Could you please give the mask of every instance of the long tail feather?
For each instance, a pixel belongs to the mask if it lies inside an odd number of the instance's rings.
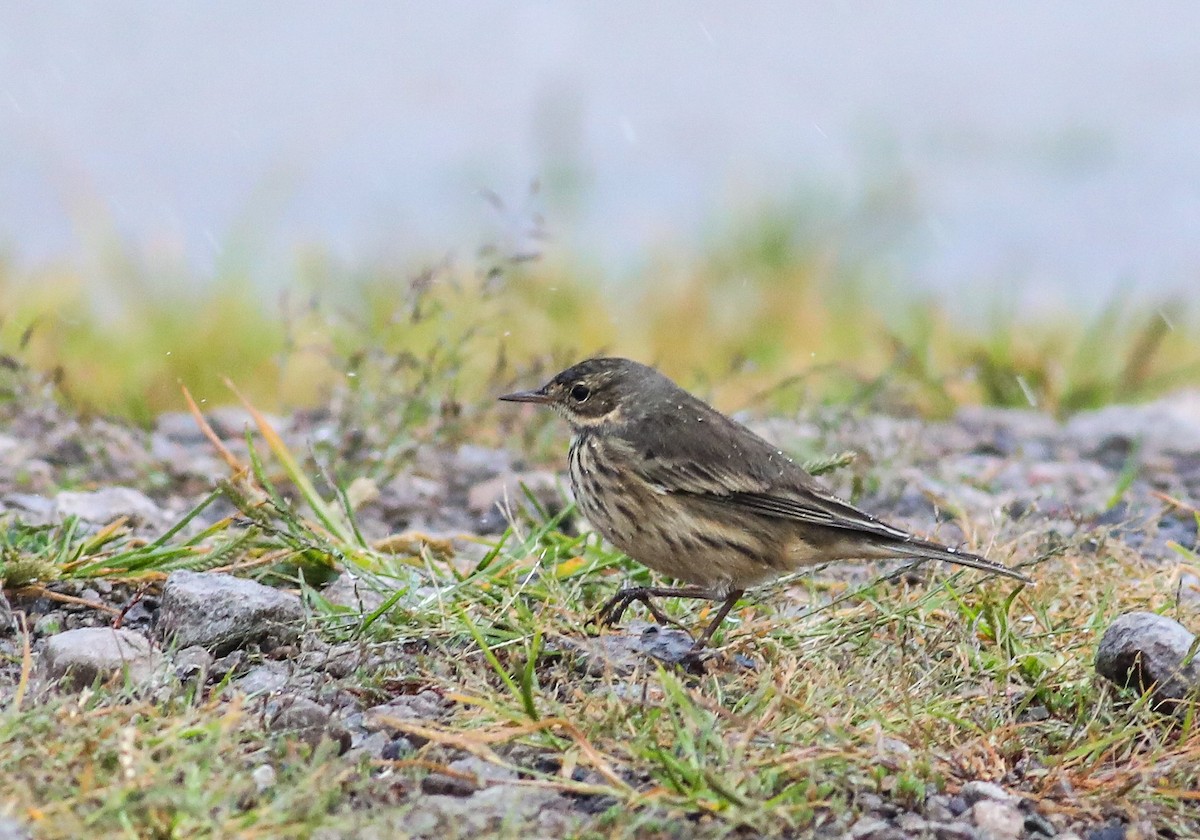
[[[1029,577],[1004,565],[981,556],[919,539],[894,543],[895,554],[923,559],[943,561],[1000,575],[1027,583],[1033,583]]]

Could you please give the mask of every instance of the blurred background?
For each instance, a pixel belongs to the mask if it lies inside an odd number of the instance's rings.
[[[355,356],[348,337],[427,358],[433,343],[512,362],[612,350],[650,360],[714,389],[732,372],[753,381],[736,403],[785,378],[830,369],[841,385],[806,385],[805,397],[846,395],[888,373],[910,382],[908,402],[927,411],[965,400],[1068,409],[1108,399],[1138,398],[1196,380],[1193,303],[1200,274],[1200,6],[1182,0],[1137,7],[1114,3],[641,3],[613,0],[602,4],[482,3],[207,3],[5,4],[0,18],[0,341],[34,368],[48,370],[83,404],[142,417],[177,404],[180,378],[207,396],[229,374],[272,405],[317,402]]]

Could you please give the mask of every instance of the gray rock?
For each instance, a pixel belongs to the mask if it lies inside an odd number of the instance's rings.
[[[1065,499],[1070,499],[1073,507],[1086,510],[1104,510],[1112,493],[1115,478],[1109,470],[1095,462],[1075,460],[1061,461],[1012,461],[1001,466],[994,476],[992,484],[997,492],[997,503],[1005,506],[1018,499],[1027,505],[1037,500],[1043,499],[1059,504]]]
[[[469,486],[505,472],[511,470],[511,454],[505,450],[484,447],[471,444],[463,444],[455,453],[451,467],[453,478],[464,485]]]
[[[1172,619],[1154,613],[1138,611],[1125,614],[1116,619],[1105,632],[1098,646],[1095,662],[1096,672],[1122,687],[1135,686],[1143,692],[1151,690],[1156,704],[1172,704],[1189,696],[1200,686],[1200,668],[1194,660],[1184,664],[1195,638],[1194,634]]]
[[[297,667],[307,670],[320,670],[335,678],[345,678],[369,658],[362,644],[342,643],[337,645],[321,647],[305,650],[293,659]],[[306,644],[312,640],[305,639]]]
[[[255,768],[251,773],[251,777],[260,795],[273,787],[277,780],[277,773],[271,765],[267,764],[262,764]]]
[[[473,775],[479,782],[508,782],[515,781],[518,777],[516,772],[508,768],[500,766],[473,756],[470,756],[453,761],[447,766],[458,773]]]
[[[963,797],[959,796],[954,796],[951,800],[950,807],[952,812],[956,813],[961,819],[970,819],[971,813],[972,805],[968,805]]]
[[[33,836],[32,831],[22,823],[12,817],[0,815],[0,840],[32,840]]]
[[[96,627],[65,631],[49,638],[44,651],[44,665],[50,679],[61,679],[65,686],[80,688],[90,685],[97,679],[106,680],[115,675],[124,672],[133,684],[144,684],[153,678],[162,660],[161,654],[152,648],[150,641],[145,637],[130,630]]]
[[[228,405],[214,408],[205,412],[205,418],[217,435],[223,439],[242,440],[246,429],[257,430],[257,424],[253,415],[246,409],[239,406]],[[291,420],[273,415],[265,415],[267,421],[281,436],[291,429]]]
[[[390,721],[413,721],[436,720],[443,717],[450,704],[439,695],[431,690],[425,690],[415,695],[397,697],[387,703],[367,709],[363,714],[363,728],[369,732],[398,729]],[[408,733],[400,732],[403,736]]]
[[[1200,451],[1200,392],[1180,392],[1151,403],[1137,406],[1113,405],[1095,411],[1081,412],[1070,419],[1066,425],[1066,435],[1086,455],[1118,466],[1136,442],[1141,442],[1140,456],[1144,458],[1164,454],[1194,454]]]
[[[401,760],[413,754],[416,748],[409,739],[402,736],[389,739],[376,756],[387,760]],[[366,749],[367,743],[377,736],[385,736],[384,732],[377,732],[364,741],[364,749]]]
[[[156,418],[154,433],[170,440],[197,446],[204,446],[207,440],[192,414],[188,412],[164,412]]]
[[[583,655],[588,673],[597,676],[610,672],[623,676],[633,673],[638,667],[645,667],[647,657],[670,664],[679,664],[689,657],[694,641],[685,631],[677,629],[663,629],[656,625],[649,625],[639,622],[630,622],[627,632],[608,634],[593,638],[580,639],[576,643]]]
[[[386,600],[387,594],[376,589],[349,572],[344,572],[321,590],[321,595],[334,605],[345,607],[362,614],[369,614],[380,607]]]
[[[396,477],[381,488],[379,497],[374,502],[390,520],[407,524],[417,519],[429,520],[445,501],[446,489],[444,483],[428,477],[405,473]]]
[[[270,728],[274,731],[298,731],[316,728],[322,730],[331,718],[329,709],[303,696],[292,695],[279,698],[270,720]]]
[[[898,815],[895,819],[896,826],[910,836],[927,834],[929,830],[930,821],[918,814],[911,812],[906,812]]]
[[[870,816],[863,816],[852,825],[845,836],[849,840],[905,840],[909,835],[903,830],[878,817]]]
[[[1200,604],[1200,577],[1190,572],[1184,572],[1180,577],[1177,588],[1178,599],[1185,604],[1193,607]]]
[[[985,799],[975,803],[971,810],[972,818],[982,840],[1019,840],[1024,831],[1024,816],[1018,809],[1016,805],[991,799]]]
[[[1022,454],[1026,457],[1045,457],[1046,441],[1058,435],[1060,429],[1053,417],[1037,410],[990,407],[986,406],[966,406],[955,412],[954,423],[965,432],[970,445],[978,451],[985,450],[1007,458]]]
[[[529,511],[532,507],[529,502],[530,495],[542,509],[554,513],[563,507],[565,496],[558,476],[551,471],[540,470],[524,472],[506,472],[472,486],[468,492],[467,507],[478,523],[482,533],[495,533],[503,530],[514,512],[525,510]]]
[[[213,450],[201,448],[198,443],[181,443],[160,433],[156,432],[151,435],[149,448],[150,456],[172,476],[183,479],[199,479],[207,483],[214,482],[228,474],[228,468],[224,462]]]
[[[234,681],[230,686],[231,690],[250,696],[265,695],[282,689],[288,682],[288,674],[286,666],[278,662],[268,662],[251,668],[241,677]]]
[[[39,617],[34,623],[33,632],[35,637],[52,636],[62,632],[65,627],[65,615],[61,612],[56,610],[47,613]]]
[[[156,467],[148,453],[148,435],[142,430],[131,427],[127,424],[98,420],[93,420],[82,429],[83,446],[88,455],[89,471],[94,480],[99,480],[105,483],[133,485],[144,480],[148,472]]]
[[[493,836],[502,829],[511,830],[534,819],[541,821],[548,812],[569,810],[569,802],[555,791],[511,785],[498,785],[480,790],[467,796],[427,795],[417,800],[405,820],[406,833],[415,837],[448,837]],[[517,836],[538,836],[539,832],[512,835]]]
[[[14,493],[7,493],[3,498],[3,509],[15,512],[20,520],[28,524],[39,525],[49,524],[55,522],[55,505],[53,500],[44,496],[31,493]]]
[[[186,648],[178,652],[174,657],[175,673],[182,682],[204,682],[212,669],[214,658],[206,649],[198,645]]]
[[[62,491],[54,497],[54,511],[57,519],[74,516],[83,521],[95,525],[104,525],[126,515],[137,524],[158,528],[165,526],[169,519],[168,515],[141,491],[127,487],[109,487],[94,491]]]
[[[1020,798],[994,783],[982,780],[972,780],[964,784],[960,790],[959,794],[969,807],[982,800],[991,800],[1016,804]]]
[[[18,465],[27,455],[31,451],[29,445],[17,438],[7,434],[0,434],[0,464],[11,467]]]
[[[934,822],[930,821],[927,831],[929,835],[940,840],[979,840],[981,834],[975,827],[968,823],[960,821]]]
[[[400,757],[399,750],[395,751],[390,755],[384,755],[393,741],[387,733],[380,731],[368,735],[364,737],[360,736],[356,739],[352,738],[352,752],[347,754],[347,758],[360,755],[364,755],[374,759],[384,758],[395,759]]]
[[[1110,818],[1106,823],[1092,830],[1087,833],[1087,840],[1127,840],[1129,836],[1126,826],[1119,818]]]
[[[855,803],[860,811],[864,813],[870,813],[881,812],[885,806],[883,797],[876,793],[868,791],[855,792]]]
[[[180,647],[199,645],[217,655],[255,643],[266,649],[298,640],[303,627],[305,613],[299,597],[252,581],[223,574],[178,571],[170,574],[164,586],[157,631],[163,639]]]
[[[329,709],[303,696],[294,695],[280,698],[269,720],[269,728],[273,731],[302,739],[315,749],[320,742],[327,737],[340,744],[345,740],[345,745],[340,752],[348,748],[350,736],[343,728],[331,722],[331,714]]]
[[[927,798],[924,809],[926,817],[932,822],[952,822],[955,816],[948,807],[950,796],[943,794],[936,794]]]
[[[235,649],[224,656],[214,659],[212,666],[212,672],[218,679],[232,679],[245,674],[250,668],[250,661],[245,651]]]

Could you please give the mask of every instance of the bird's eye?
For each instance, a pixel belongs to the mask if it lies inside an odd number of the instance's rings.
[[[570,396],[575,402],[580,403],[586,401],[589,397],[591,392],[587,386],[581,384],[577,384],[570,390]]]

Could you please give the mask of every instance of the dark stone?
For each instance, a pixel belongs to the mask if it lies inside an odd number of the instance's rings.
[[[410,755],[415,752],[415,748],[411,741],[406,737],[400,736],[389,741],[383,748],[380,754],[380,757],[387,760],[400,760]]]
[[[160,602],[156,596],[144,596],[122,606],[124,611],[121,618],[121,626],[127,629],[132,629],[140,631],[150,631],[156,620]]]
[[[475,783],[459,777],[435,772],[428,775],[421,781],[421,789],[423,793],[435,795],[445,795],[459,797],[467,797],[475,793],[479,788]]]
[[[1122,499],[1092,519],[1093,524],[1099,526],[1118,526],[1127,523],[1131,517],[1130,505]]]
[[[1086,837],[1086,840],[1125,840],[1126,836],[1126,826],[1119,820],[1114,818],[1104,825],[1089,832]]]
[[[1054,837],[1057,833],[1057,831],[1052,823],[1043,816],[1035,811],[1032,811],[1025,814],[1024,830],[1031,835],[1035,837],[1039,836]]]

